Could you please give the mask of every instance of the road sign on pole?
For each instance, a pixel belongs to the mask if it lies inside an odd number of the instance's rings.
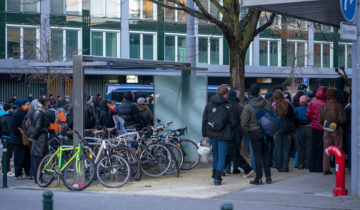
[[[341,22],[340,25],[340,39],[350,41],[356,41],[357,39],[357,26],[346,22]]]
[[[309,87],[309,78],[305,77],[303,78],[302,79],[302,84],[308,85],[306,86]]]
[[[340,0],[340,5],[342,14],[345,19],[346,20],[350,22],[353,20],[356,14],[357,8],[357,0]]]

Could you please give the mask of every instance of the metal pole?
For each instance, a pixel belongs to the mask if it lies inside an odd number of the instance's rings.
[[[8,145],[7,140],[7,138],[2,138],[3,148],[2,166],[3,168],[2,167],[3,175],[3,184],[2,188],[8,188],[7,184],[7,180],[8,164],[8,158],[7,143]]]
[[[84,77],[83,58],[80,54],[79,56],[73,56],[73,91],[72,95],[73,99],[73,120],[74,118],[73,125],[73,130],[78,132],[83,138],[84,134]],[[80,138],[75,133],[73,136],[73,142],[74,146],[78,145],[80,141]]]
[[[53,194],[50,190],[46,190],[45,192],[44,190],[43,197],[43,210],[53,210],[53,201],[52,196],[53,198]]]

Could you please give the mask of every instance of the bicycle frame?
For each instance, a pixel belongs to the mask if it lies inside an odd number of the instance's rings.
[[[59,157],[59,161],[58,172],[61,172],[71,163],[74,158],[78,157],[76,160],[76,169],[80,174],[80,169],[81,167],[79,163],[79,157],[81,153],[81,147],[80,145],[74,148],[73,146],[69,147],[65,147],[61,145],[57,150],[52,156],[49,160],[44,167],[45,169],[44,170],[51,172],[57,172],[56,170],[46,168],[48,166],[55,156],[57,156]],[[65,166],[61,166],[62,164],[62,152],[65,151],[75,151],[73,150],[77,150],[73,156],[63,165]]]

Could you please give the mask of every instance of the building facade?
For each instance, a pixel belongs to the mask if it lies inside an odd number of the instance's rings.
[[[71,61],[73,55],[90,55],[126,58],[186,62],[186,38],[187,32],[185,12],[164,9],[146,0],[32,0],[0,0],[0,59],[6,62],[15,62],[19,60],[41,60],[45,59],[51,62],[66,62]],[[270,89],[272,85],[284,84],[292,74],[297,78],[309,78],[310,86],[316,87],[320,85],[334,86],[333,79],[338,77],[333,68],[343,66],[347,69],[351,69],[351,43],[340,41],[338,29],[285,17],[277,16],[273,24],[254,39],[247,52],[246,59],[246,87],[254,82],[264,83],[263,86]],[[223,84],[229,82],[229,47],[220,30],[214,25],[202,20],[195,20],[196,52],[196,67],[205,67],[209,70],[198,74],[209,75],[209,84]],[[0,66],[1,73],[0,94],[0,101],[8,100],[14,94],[21,96],[31,92],[36,96],[46,93],[45,84],[16,82],[18,78],[11,68],[4,69]],[[104,76],[100,70],[98,76],[87,76],[86,91],[93,94],[103,91],[105,84],[110,83],[125,83],[125,76]],[[71,94],[70,88],[58,87],[59,81],[53,80],[52,91],[57,95]],[[213,16],[219,16],[209,0],[201,0]],[[139,83],[147,84],[152,83],[152,76],[139,76]],[[268,14],[262,12],[259,25],[266,21]],[[7,91],[9,87],[14,87],[12,92]]]

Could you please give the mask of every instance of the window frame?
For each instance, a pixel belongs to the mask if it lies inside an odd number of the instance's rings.
[[[91,29],[90,34],[90,55],[93,55],[92,46],[93,45],[92,41],[93,33],[91,32],[102,32],[102,36],[103,40],[102,39],[103,47],[103,57],[106,57],[106,33],[116,33],[117,37],[117,58],[120,58],[121,47],[120,44],[121,39],[120,38],[120,30],[116,30],[100,29]]]
[[[82,28],[65,27],[61,27],[53,26],[51,27],[50,28],[50,34],[52,29],[61,30],[62,30],[63,36],[63,60],[61,61],[67,61],[66,58],[66,30],[76,30],[78,33],[78,55],[82,55]],[[51,41],[50,43],[50,49],[51,47]]]
[[[178,59],[179,61],[178,56],[178,37],[185,37],[186,39],[186,34],[174,33],[165,33],[164,38],[164,54],[165,52],[165,46],[166,48],[165,41],[165,37],[167,36],[171,36],[175,37],[175,62],[179,62]]]
[[[212,65],[223,65],[223,36],[215,35],[198,35],[197,37],[196,44],[197,64]],[[218,38],[219,40],[219,64],[211,64],[211,46],[210,39],[213,38]],[[208,42],[207,49],[207,56],[208,62],[206,63],[199,63],[199,38],[207,38],[207,44]]]
[[[96,18],[102,18],[117,19],[121,19],[121,9],[122,3],[121,5],[121,0],[120,1],[120,8],[119,17],[107,17],[106,12],[107,12],[106,7],[107,9],[107,4],[108,0],[100,0],[103,2],[104,8],[103,6],[103,10],[102,12],[103,16],[93,16],[91,12],[92,8],[91,0],[90,3],[90,16]]]
[[[347,52],[348,54],[348,46],[351,46],[352,48],[352,43],[343,42],[339,42],[338,45],[343,45],[344,47],[344,57],[345,61],[344,63],[345,69],[351,69],[352,67],[349,68],[348,65]]]
[[[277,51],[278,53],[277,58],[278,56],[277,63],[276,67],[281,67],[281,39],[269,38],[259,38],[259,47],[261,41],[265,41],[267,42],[267,46],[270,46],[270,42],[272,41],[276,41],[277,43]],[[270,66],[271,61],[270,56],[270,47],[267,47],[267,64],[266,66],[270,67],[271,65]],[[260,48],[259,50],[259,60],[260,58]],[[259,62],[259,64],[261,67],[260,63],[260,59]]]
[[[24,58],[24,28],[33,29],[37,30],[36,31],[36,60],[39,60],[40,58],[40,26],[32,25],[24,25],[10,24],[6,24],[5,27],[6,28],[5,31],[5,59],[11,59],[9,58],[8,57],[8,28],[18,28],[20,31],[20,41],[19,39],[20,45],[20,58],[18,59],[23,60]]]
[[[320,67],[316,67],[319,68],[333,68],[334,50],[334,44],[333,42],[319,41],[314,41],[313,45],[318,44],[320,44],[320,60],[321,64]],[[329,61],[330,63],[329,67],[324,67],[323,50],[323,45],[325,44],[329,44],[330,46],[330,51],[329,53],[330,57]],[[315,58],[315,54],[313,55],[314,57]],[[314,64],[315,67],[315,62]],[[315,59],[313,60],[315,61]]]
[[[129,31],[129,36],[130,38],[130,34],[139,34],[140,36],[140,60],[142,60],[144,59],[143,52],[143,35],[153,35],[153,60],[158,60],[157,51],[157,34],[156,32],[152,32],[136,31]],[[129,53],[130,51],[130,42],[129,44]]]
[[[20,11],[18,12],[23,13],[32,13],[34,12],[24,12],[24,8],[23,1],[25,0],[20,0]],[[36,4],[36,11],[35,13],[40,13],[40,1],[37,1]],[[15,11],[8,11],[8,0],[6,0],[5,3],[5,11],[8,12],[17,12]]]
[[[129,16],[129,20],[152,20],[156,21],[157,19],[157,4],[153,3],[153,19],[144,19],[143,10],[143,6],[144,0],[139,0],[139,4],[140,18],[138,19],[134,18],[136,19],[130,18],[130,14]],[[128,0],[129,6],[129,12],[130,10],[130,1],[132,0]],[[130,31],[129,32],[130,34]]]
[[[304,50],[305,54],[304,57],[305,55],[304,62],[304,66],[298,66],[297,61],[298,63],[298,59],[295,60],[295,67],[306,67],[308,64],[308,41],[306,40],[297,40],[289,39],[285,41],[289,42],[293,42],[295,43],[294,47],[295,55],[294,55],[296,58],[297,54],[297,49],[298,43],[304,43]]]

